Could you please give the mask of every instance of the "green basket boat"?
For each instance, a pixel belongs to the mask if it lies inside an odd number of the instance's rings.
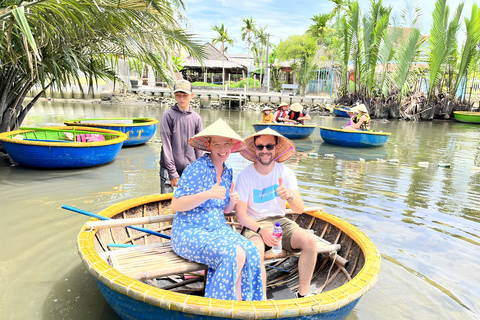
[[[454,115],[455,119],[459,122],[469,123],[480,124],[480,112],[459,111],[454,111]]]

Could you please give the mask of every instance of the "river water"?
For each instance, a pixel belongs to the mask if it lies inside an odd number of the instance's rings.
[[[323,207],[326,212],[336,215],[356,226],[374,242],[383,258],[378,282],[360,301],[348,319],[480,319],[480,173],[471,167],[480,167],[480,126],[446,121],[414,123],[396,121],[387,123],[373,122],[376,131],[392,132],[391,137],[384,147],[369,149],[350,149],[323,144],[318,130],[309,138],[295,141],[298,154],[285,163],[296,173],[306,205]],[[103,298],[91,276],[84,268],[76,251],[76,237],[87,217],[60,208],[64,204],[96,213],[115,203],[159,192],[159,167],[160,135],[158,131],[150,142],[138,147],[124,148],[113,162],[99,167],[67,170],[43,170],[12,166],[6,161],[0,164],[0,298],[0,319],[70,319],[74,320],[97,319],[119,319]],[[95,104],[39,101],[31,111],[25,121],[26,126],[60,125],[67,119],[106,117],[151,117],[159,119],[168,106],[127,105],[119,106]],[[243,137],[255,132],[251,125],[261,118],[261,113],[252,111],[206,110],[198,110],[206,127],[220,117]],[[341,118],[312,116],[312,122],[325,126],[340,127],[348,121]],[[250,163],[234,153],[228,160],[236,174]],[[322,154],[335,154],[335,159],[324,158]],[[385,162],[376,159],[387,160],[397,159],[399,163]],[[438,166],[442,162],[451,164],[450,168]],[[418,162],[429,162],[428,166],[420,166]],[[309,156],[313,151],[318,157]]]

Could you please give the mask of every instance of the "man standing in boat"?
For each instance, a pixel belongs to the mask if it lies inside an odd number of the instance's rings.
[[[191,163],[203,155],[203,151],[195,149],[188,144],[189,139],[203,130],[203,126],[201,117],[191,109],[190,102],[193,97],[191,82],[184,80],[178,80],[174,86],[174,92],[176,104],[162,114],[160,125],[160,130],[162,145],[160,160],[160,181],[161,193],[169,193],[173,192],[184,169]]]
[[[295,294],[297,298],[309,295],[311,281],[317,258],[316,241],[313,235],[299,227],[297,223],[285,217],[286,207],[286,201],[294,212],[300,213],[304,212],[304,204],[298,189],[297,180],[292,170],[281,163],[295,154],[295,146],[291,141],[275,131],[267,128],[252,135],[245,139],[247,148],[241,152],[242,156],[254,163],[247,167],[239,174],[235,188],[239,196],[239,201],[236,206],[236,218],[244,227],[242,234],[253,242],[259,250],[263,268],[262,274],[264,283],[264,288],[266,292],[266,274],[264,262],[265,245],[269,247],[278,245],[278,240],[273,235],[273,228],[276,222],[280,223],[283,231],[282,248],[288,251],[297,252],[301,251],[298,265],[299,279],[299,289]]]

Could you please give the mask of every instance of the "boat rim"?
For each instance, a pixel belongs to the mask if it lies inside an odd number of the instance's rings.
[[[338,288],[308,297],[296,299],[256,301],[228,301],[196,296],[173,292],[151,286],[125,275],[111,266],[100,257],[94,248],[95,230],[86,230],[86,223],[80,231],[77,241],[78,253],[89,272],[98,280],[113,290],[137,300],[165,309],[178,311],[191,314],[231,318],[267,319],[276,318],[286,318],[309,315],[334,311],[355,301],[362,297],[364,293],[371,289],[377,281],[381,262],[381,257],[377,249],[370,239],[356,227],[341,219],[324,212],[316,211],[309,214],[332,224],[341,230],[359,245],[363,253],[365,261],[364,265],[357,275],[349,281]],[[113,205],[103,210],[99,214],[107,217],[111,217],[119,213],[134,207],[154,202],[171,199],[174,194],[158,194],[124,201]],[[89,221],[98,221],[93,218]]]
[[[300,125],[294,124],[276,123],[255,123],[251,125],[253,125],[274,126],[279,126],[292,127],[303,128],[315,128],[318,126],[315,124],[304,124]]]
[[[49,129],[55,129],[64,130],[65,132],[72,131],[75,129],[85,131],[90,131],[93,133],[107,133],[119,136],[110,140],[91,142],[85,142],[79,143],[75,141],[55,142],[40,141],[22,140],[13,139],[12,136],[19,134],[36,131],[35,129],[22,129],[1,133],[0,134],[0,141],[3,142],[12,143],[35,146],[62,147],[72,147],[77,148],[97,146],[105,146],[117,144],[126,140],[128,137],[125,133],[113,130],[98,128],[75,126],[76,127],[60,126],[51,126],[47,127],[38,127],[38,129],[46,128]]]
[[[137,127],[153,125],[158,123],[158,119],[142,119],[143,122],[135,123],[125,123],[121,124],[109,123],[89,123],[87,122],[79,123],[80,125],[97,126],[121,127]],[[88,119],[76,119],[68,120],[64,121],[64,124],[69,125],[77,125],[76,121],[100,120],[126,120],[135,119],[133,118],[92,118]]]
[[[322,126],[318,126],[322,131],[322,129],[325,130],[334,131],[348,133],[362,134],[377,135],[385,135],[389,136],[392,134],[388,132],[376,132],[362,131],[358,131],[341,129],[326,127]]]
[[[454,114],[465,115],[480,116],[480,112],[468,111],[454,111]]]

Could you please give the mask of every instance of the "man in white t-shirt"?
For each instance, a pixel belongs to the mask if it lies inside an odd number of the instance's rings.
[[[285,217],[286,201],[294,212],[300,213],[304,212],[304,204],[298,189],[297,180],[292,170],[281,163],[295,154],[295,146],[291,141],[275,131],[268,128],[244,139],[248,147],[241,153],[244,158],[254,162],[239,174],[235,188],[239,195],[240,200],[236,206],[236,218],[245,227],[242,234],[253,242],[259,250],[263,265],[263,259],[265,251],[265,245],[270,247],[278,245],[278,241],[273,235],[273,227],[276,222],[280,222],[283,231],[282,248],[288,251],[301,251],[298,265],[299,275],[299,289],[295,297],[303,297],[309,295],[311,278],[313,274],[317,256],[315,239],[313,235],[302,229],[293,221]],[[266,294],[266,271],[263,267],[264,290]]]

